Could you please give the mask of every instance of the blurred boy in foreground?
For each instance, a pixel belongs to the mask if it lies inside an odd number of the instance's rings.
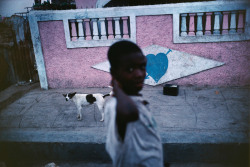
[[[105,113],[107,129],[107,134],[106,149],[110,156],[115,167],[133,167],[137,166],[150,167],[163,167],[163,157],[161,140],[156,128],[156,123],[149,110],[148,102],[144,100],[139,93],[143,87],[144,79],[146,75],[146,66],[147,60],[138,46],[130,41],[120,41],[110,46],[108,53],[108,58],[111,66],[110,70],[112,77],[112,83],[114,95],[107,103],[105,107]]]

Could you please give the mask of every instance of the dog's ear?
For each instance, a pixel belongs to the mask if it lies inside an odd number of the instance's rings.
[[[74,97],[76,93],[75,91],[74,93],[70,93],[69,96],[70,99]]]
[[[66,95],[68,94],[63,94],[64,97],[68,96]]]

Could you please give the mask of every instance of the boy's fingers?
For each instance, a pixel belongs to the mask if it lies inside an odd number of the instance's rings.
[[[114,86],[118,86],[118,83],[116,79],[112,78],[111,82],[111,86],[116,87]]]
[[[117,83],[113,77],[112,77],[111,81],[111,85],[113,88],[113,96],[115,96],[117,88]]]
[[[112,76],[110,83],[113,88],[113,82],[114,78]]]
[[[118,84],[118,81],[117,83],[116,79],[113,78],[111,82],[112,82],[112,86],[115,88],[117,88]]]
[[[116,96],[117,92],[121,92],[122,90],[121,84],[116,80],[117,79],[112,78],[112,82],[111,80],[113,88],[114,96]]]

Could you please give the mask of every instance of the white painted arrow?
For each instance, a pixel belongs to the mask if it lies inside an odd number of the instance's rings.
[[[160,84],[173,80],[191,75],[206,70],[220,66],[224,65],[224,63],[205,58],[174,50],[156,45],[152,45],[143,49],[144,55],[148,58],[147,72],[147,76],[144,82],[146,84],[154,86]],[[91,67],[104,71],[109,72],[110,66],[109,61],[104,62],[100,63]]]

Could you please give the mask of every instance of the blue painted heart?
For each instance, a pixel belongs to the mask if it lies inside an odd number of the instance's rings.
[[[157,55],[151,54],[146,55],[147,60],[147,64],[146,68],[147,74],[146,79],[150,78],[149,77],[149,76],[153,78],[156,83],[157,83],[166,72],[168,68],[168,60],[167,56],[168,54],[171,50],[169,48],[169,50],[166,54],[162,53],[158,53]]]

